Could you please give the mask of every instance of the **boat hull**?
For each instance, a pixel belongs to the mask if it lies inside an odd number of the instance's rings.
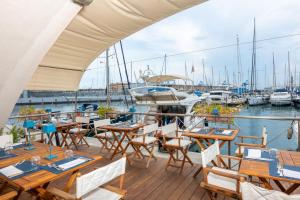
[[[273,99],[275,100],[271,99],[270,102],[272,106],[290,106],[292,102],[291,101],[290,99],[282,100],[284,99],[279,100]]]

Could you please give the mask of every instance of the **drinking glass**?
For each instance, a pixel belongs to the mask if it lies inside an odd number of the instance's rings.
[[[275,160],[277,156],[277,149],[273,148],[269,150],[269,154],[271,159]]]
[[[64,153],[66,159],[70,159],[74,156],[74,152],[71,150],[66,150]]]
[[[4,148],[5,152],[9,154],[12,149],[13,149],[12,142],[8,142],[6,143]]]
[[[278,160],[277,165],[278,172],[280,176],[283,176],[283,167],[282,163]]]
[[[40,156],[33,156],[31,159],[31,164],[33,168],[34,169],[38,169],[38,165],[40,164],[40,160],[41,160]]]

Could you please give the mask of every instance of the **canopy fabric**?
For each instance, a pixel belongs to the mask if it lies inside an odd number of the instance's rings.
[[[143,28],[158,21],[178,12],[207,0],[114,0],[94,0],[91,4],[83,8],[62,33],[48,52],[33,75],[31,80],[27,85],[27,89],[32,90],[77,90],[82,76],[85,70],[94,59],[106,49],[118,41]]]
[[[146,79],[146,82],[156,83],[167,82],[165,81],[181,80],[191,80],[187,77],[178,75],[158,75],[156,76],[152,76]]]

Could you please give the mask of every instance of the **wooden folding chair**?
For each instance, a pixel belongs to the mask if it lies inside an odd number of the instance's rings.
[[[153,155],[154,151],[155,143],[157,143],[158,139],[153,135],[156,135],[158,128],[158,123],[154,123],[143,127],[143,132],[141,133],[132,133],[133,139],[129,142],[133,147],[133,148],[135,151],[134,155],[140,158],[143,158],[148,157],[147,161],[146,168],[148,168],[152,157],[153,158],[156,160],[158,159]],[[142,152],[142,148],[145,150],[148,155],[146,155]]]
[[[87,174],[80,176],[76,177],[76,190],[75,194],[71,194],[56,188],[49,188],[46,195],[50,199],[63,199],[73,200],[83,199],[81,200],[88,199],[101,199],[110,200],[123,199],[127,192],[127,191],[123,189],[124,181],[125,177],[126,159],[125,155],[122,158],[110,164],[103,167],[97,169]],[[119,187],[109,186],[111,185],[103,186],[110,182],[117,177],[120,177]]]
[[[214,144],[210,146],[206,149],[201,152],[202,160],[203,173],[204,177],[200,185],[205,189],[206,189],[210,199],[216,199],[218,193],[228,197],[239,199],[241,199],[240,184],[240,179],[245,176],[240,175],[237,171],[230,169],[226,163],[225,164],[224,158],[237,160],[239,162],[238,169],[240,166],[241,158],[232,156],[222,155],[220,153],[218,140],[216,140]],[[212,167],[207,165],[212,164]]]
[[[85,144],[89,147],[89,145],[85,138],[88,133],[89,133],[90,129],[90,118],[86,117],[76,117],[75,120],[76,123],[78,123],[76,127],[69,130],[69,135],[71,140],[71,144],[75,144],[74,145],[77,150],[79,145],[84,143]],[[87,128],[82,128],[85,126]]]
[[[110,119],[104,119],[102,120],[94,121],[94,127],[95,137],[99,140],[102,145],[101,150],[104,149],[108,150],[108,152],[115,149],[116,147],[116,140],[112,132],[108,131],[99,127],[112,124]]]
[[[169,158],[166,166],[166,170],[169,166],[180,168],[180,173],[182,173],[185,162],[188,161],[193,167],[193,163],[186,153],[188,153],[189,145],[191,144],[191,140],[187,140],[182,137],[181,138],[181,133],[178,132],[178,130],[176,122],[163,126],[161,131],[163,138],[163,147],[167,150],[169,154]],[[183,157],[182,159],[179,158],[178,153],[179,152],[181,152]],[[181,165],[179,167],[176,163],[181,161]]]
[[[262,133],[261,137],[253,136],[238,136],[238,137],[240,141],[235,143],[238,147],[235,152],[236,154],[236,156],[242,157],[244,152],[244,148],[246,147],[253,148],[251,147],[258,148],[266,148],[267,146],[267,132],[266,127],[263,127],[262,132]],[[253,140],[257,143],[247,143],[246,144],[245,139]]]

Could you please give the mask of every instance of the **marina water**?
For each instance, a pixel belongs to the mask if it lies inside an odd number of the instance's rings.
[[[240,129],[239,135],[244,135],[261,136],[262,128],[264,126],[266,126],[268,134],[268,147],[273,148],[283,149],[290,150],[295,150],[297,147],[297,137],[294,133],[292,139],[287,139],[287,129],[291,127],[292,121],[282,120],[251,119],[234,119],[234,123],[230,126],[232,127]],[[244,106],[241,110],[237,115],[246,116],[270,116],[291,117],[300,116],[300,109],[296,109],[292,106],[286,107],[276,107],[269,105],[264,105],[260,106]],[[35,105],[34,108],[40,108],[44,109],[49,108],[53,111],[58,111],[65,112],[74,110],[74,105],[70,104],[50,104],[46,105]],[[111,105],[116,108],[120,111],[127,111],[127,110],[123,103],[117,102]],[[147,107],[143,106],[136,106],[138,112],[147,112]],[[231,149],[232,155],[237,147],[233,143],[239,141],[237,139],[237,138],[232,142]],[[13,111],[12,115],[17,115],[19,110],[21,106],[16,106]],[[227,127],[227,125],[217,124],[213,122],[208,125],[213,126],[222,127]],[[221,151],[227,152],[227,148],[225,145]],[[197,147],[193,147],[192,150],[197,151]]]

